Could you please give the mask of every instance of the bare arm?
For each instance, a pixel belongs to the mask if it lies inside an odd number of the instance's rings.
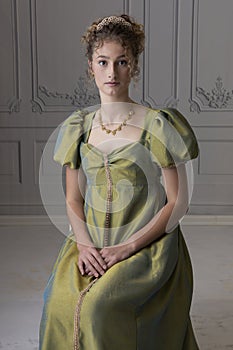
[[[154,217],[151,221],[140,230],[130,237],[129,242],[133,242],[135,251],[136,251],[151,243],[153,241],[157,239],[166,232],[170,232],[178,223],[179,219],[186,213],[188,205],[188,191],[186,171],[184,165],[181,165],[177,168],[163,168],[162,172],[165,184],[165,188],[167,197],[167,202],[164,206]]]
[[[89,235],[86,225],[85,220],[84,209],[83,211],[84,200],[80,188],[84,189],[86,184],[85,177],[81,169],[71,169],[68,167],[66,167],[66,202],[67,214],[75,236],[77,243],[77,247],[79,251],[79,258],[78,263],[79,269],[82,275],[86,274],[90,274],[96,277],[103,274],[107,267],[105,263],[98,250],[94,247]]]
[[[81,242],[84,244],[88,244],[92,245],[91,239],[90,239],[85,222],[85,217],[83,208],[84,202],[83,196],[81,192],[80,188],[85,188],[85,178],[82,170],[76,169],[70,169],[67,165],[66,170],[66,202],[67,214],[74,233],[76,238],[76,242]]]
[[[163,168],[162,171],[165,187],[167,198],[167,202],[159,212],[141,229],[134,234],[125,242],[114,247],[104,248],[101,251],[102,256],[105,260],[109,267],[135,253],[157,239],[165,233],[171,231],[174,226],[176,226],[180,218],[186,213],[188,205],[188,192],[187,179],[185,165],[181,165],[176,168]]]

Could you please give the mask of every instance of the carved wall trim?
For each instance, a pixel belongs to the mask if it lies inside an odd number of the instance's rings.
[[[99,95],[97,91],[94,87],[89,89],[87,87],[87,83],[85,78],[83,77],[79,77],[77,84],[72,93],[53,91],[51,91],[45,86],[39,86],[39,91],[43,94],[49,99],[53,101],[60,100],[66,102],[66,100],[69,104],[69,106],[74,106],[82,108],[98,104],[100,103],[100,100]],[[43,106],[39,105],[39,107],[43,112]]]
[[[233,90],[229,91],[227,91],[224,87],[223,80],[220,76],[216,78],[215,86],[210,92],[201,87],[197,87],[196,89],[197,93],[201,100],[204,106],[209,106],[207,107],[218,109],[222,109],[226,108],[231,105],[232,107],[233,105]]]
[[[206,162],[206,157],[203,156],[203,152],[200,152],[200,155],[197,160],[197,172],[199,179],[199,181],[203,181],[201,182],[196,182],[199,183],[204,183],[204,179],[208,182],[205,182],[209,185],[216,183],[216,179],[220,179],[218,176],[222,177],[221,178],[222,183],[232,185],[232,177],[233,173],[231,169],[229,172],[224,172],[219,171],[209,172],[203,171],[201,163],[205,164]],[[200,146],[203,146],[203,144],[213,143],[219,150],[219,148],[223,143],[228,144],[228,147],[233,144],[233,140],[230,138],[217,138],[219,139],[213,138],[205,139],[201,137],[198,141]],[[231,151],[230,151],[224,156],[230,158],[231,156]],[[226,167],[222,167],[222,169],[226,170]],[[202,160],[202,155],[203,157],[203,163]],[[218,182],[221,180],[217,180]]]
[[[179,0],[174,0],[173,3],[173,47],[172,64],[171,91],[172,91],[171,95],[166,98],[162,106],[172,107],[176,108],[179,102],[178,95],[178,87],[177,83],[178,83],[177,77],[178,73],[178,36],[179,14]],[[149,75],[150,73],[148,68],[149,64],[149,53],[147,47],[144,54],[143,73],[144,82],[143,86],[142,99],[142,103],[147,106],[157,107],[161,105],[154,98],[149,95],[149,91],[147,82],[149,81]],[[151,1],[149,0],[148,1],[144,0],[144,25],[146,37],[150,40],[150,13],[151,13],[150,9],[150,5]]]
[[[200,4],[199,0],[192,0],[192,9],[193,13],[192,16],[193,20],[192,25],[192,38],[191,61],[191,95],[189,100],[190,106],[190,111],[199,113],[206,111],[211,112],[215,112],[220,109],[221,112],[228,111],[232,111],[233,109],[233,91],[228,91],[224,88],[222,78],[218,76],[215,83],[216,87],[211,90],[210,92],[205,90],[203,87],[198,86],[197,76],[198,68],[198,49],[199,25],[198,21],[199,17],[199,12]]]
[[[124,0],[123,3],[123,13],[128,14],[129,14],[129,0]]]
[[[12,29],[12,45],[13,53],[12,51],[13,59],[13,93],[14,95],[8,100],[7,104],[3,105],[0,105],[0,112],[6,112],[10,113],[15,112],[19,112],[20,110],[20,105],[21,101],[20,96],[20,85],[19,64],[19,40],[18,35],[19,31],[18,24],[18,16],[17,1],[15,0],[11,0],[11,7]]]
[[[81,108],[99,103],[99,96],[96,88],[90,87],[86,80],[83,76],[80,76],[74,89],[73,92],[55,91],[52,90],[44,84],[39,84],[38,73],[38,61],[37,24],[37,0],[30,0],[31,33],[31,37],[32,79],[32,98],[31,102],[32,106],[32,111],[36,113],[51,112],[55,112],[72,111],[74,106]],[[129,0],[123,0],[123,12],[129,13]],[[58,100],[63,103],[58,105]],[[175,0],[176,3],[179,0]]]
[[[1,139],[0,142],[0,146],[1,150],[5,155],[5,156],[8,161],[4,162],[3,163],[1,167],[0,174],[0,185],[17,184],[22,184],[22,170],[21,163],[22,165],[21,152],[21,140],[14,139],[12,140],[7,140]],[[8,166],[5,165],[7,164]]]

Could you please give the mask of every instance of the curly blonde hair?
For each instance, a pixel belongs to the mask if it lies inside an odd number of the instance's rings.
[[[81,39],[82,43],[86,44],[86,56],[90,62],[92,62],[93,52],[97,49],[103,45],[104,41],[108,41],[111,40],[115,41],[120,42],[123,47],[131,54],[130,57],[131,58],[129,64],[131,77],[136,80],[138,77],[140,72],[139,63],[139,55],[143,52],[144,48],[145,35],[142,25],[137,23],[133,18],[125,14],[121,14],[123,15],[117,16],[103,17],[94,22],[88,27],[86,31],[83,35]]]

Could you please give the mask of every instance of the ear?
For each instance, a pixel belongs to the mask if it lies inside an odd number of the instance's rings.
[[[90,78],[93,79],[94,77],[94,73],[92,67],[92,61],[88,60],[88,73]]]
[[[91,71],[92,71],[92,61],[88,59],[88,66]]]

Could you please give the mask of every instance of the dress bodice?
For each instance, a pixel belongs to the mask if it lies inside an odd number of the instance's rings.
[[[161,167],[170,167],[196,157],[199,152],[194,134],[186,119],[178,112],[168,109],[162,111],[148,110],[144,119],[144,123],[140,139],[115,149],[107,154],[88,142],[95,112],[85,114],[75,113],[65,121],[61,128],[56,146],[54,159],[64,165],[76,168],[82,167],[87,179],[86,186],[82,191],[84,195],[84,211],[88,230],[91,238],[97,247],[117,244],[125,241],[149,222],[165,203],[166,199],[165,191],[161,181]]]

